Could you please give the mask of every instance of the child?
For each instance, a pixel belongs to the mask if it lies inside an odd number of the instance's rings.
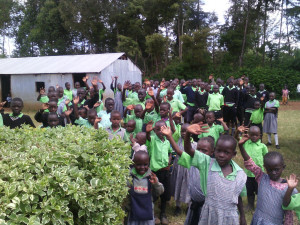
[[[54,128],[60,125],[60,122],[58,114],[55,112],[50,112],[47,117],[47,122],[48,126],[46,127],[53,128]]]
[[[73,99],[73,91],[69,88],[71,88],[71,86],[69,82],[66,82],[65,85],[66,90],[65,88],[64,91],[64,96],[66,96],[71,102]]]
[[[116,135],[117,136],[123,140],[124,140],[125,133],[125,129],[121,127],[120,123],[121,123],[122,118],[121,117],[121,113],[118,111],[115,110],[111,112],[110,117],[111,126],[107,128],[106,129],[106,130],[109,134],[109,139],[113,139]]]
[[[10,106],[12,98],[9,92],[6,99],[7,105],[7,107],[10,108]]]
[[[208,123],[208,128],[207,133],[202,133],[199,135],[198,136],[199,139],[203,137],[211,136],[214,138],[215,144],[216,144],[219,138],[221,133],[225,132],[223,131],[228,131],[228,128],[226,124],[223,120],[222,118],[218,119],[218,120],[222,125],[215,124],[215,113],[210,111],[206,113],[205,118],[207,125]]]
[[[49,102],[47,103],[43,103],[42,108],[36,113],[34,117],[37,122],[43,123],[43,126],[44,128],[49,126],[48,121],[48,119],[49,113],[54,113],[52,112],[57,113],[58,106],[57,105],[57,101],[53,100],[49,100]],[[59,125],[64,126],[65,126],[65,123],[63,118],[59,116],[58,115],[59,121]],[[48,109],[49,112],[44,111]]]
[[[164,192],[164,188],[162,184],[158,180],[157,176],[153,173],[149,167],[149,159],[148,152],[140,151],[135,154],[134,160],[134,166],[130,171],[132,179],[129,192],[130,198],[130,212],[128,218],[127,225],[143,225],[154,224],[154,206],[152,196],[158,197]]]
[[[158,121],[159,116],[155,109],[154,108],[154,103],[153,99],[147,99],[145,108],[142,113],[141,117],[143,120],[143,126],[142,130],[145,131],[146,124],[147,124],[151,121]],[[150,93],[154,94],[153,93],[153,90],[151,93],[149,89],[148,95]],[[154,95],[150,96],[153,98]],[[159,111],[158,109],[157,111]]]
[[[137,105],[131,105],[127,106],[124,112],[124,122],[126,123],[130,120],[135,120],[136,124],[135,131],[134,131],[137,135],[137,133],[142,131],[143,123],[143,119],[141,117],[143,110],[142,106],[139,104]],[[134,114],[132,115],[128,115],[127,112],[129,110],[133,110],[134,108]]]
[[[265,91],[265,86],[262,82],[259,86],[259,90],[256,95],[257,95],[258,100],[259,99],[263,98],[264,99],[264,103],[265,102],[269,101],[269,93],[266,89]]]
[[[126,142],[130,142],[130,136],[133,135],[133,139],[134,137],[135,139],[136,133],[134,132],[136,127],[136,123],[135,120],[129,120],[126,125],[126,132],[124,136],[124,141]]]
[[[213,111],[216,119],[222,118],[222,114],[221,110],[224,104],[224,97],[219,92],[219,87],[218,85],[214,85],[213,88],[213,93],[208,95],[207,103],[208,109],[208,111]]]
[[[298,194],[292,195],[293,192],[296,187],[297,187],[298,181],[295,174],[291,174],[293,175],[290,175],[289,180],[287,177],[288,188],[285,194],[283,201],[283,207],[281,207],[285,210],[295,210],[296,214],[298,218],[298,222],[300,222],[300,194]]]
[[[204,118],[205,119],[203,115],[204,114],[198,113],[197,112],[194,116],[194,118],[192,122],[192,124],[196,124],[202,122],[204,122]],[[199,140],[199,139],[198,135],[192,135],[193,140],[196,142],[200,141]]]
[[[111,113],[114,109],[114,100],[111,98],[107,98],[105,101],[105,106],[106,110],[103,110],[97,113],[98,117],[101,117],[101,121],[99,125],[105,129],[111,126],[111,120],[110,122]]]
[[[244,100],[246,89],[243,88],[243,81],[240,77],[236,82],[237,82],[236,86],[238,91],[238,96],[237,113],[237,118],[239,122],[239,125],[237,126],[241,126],[244,122]]]
[[[98,124],[101,120],[101,118],[98,118],[97,115],[97,111],[95,109],[91,109],[87,111],[87,119],[80,117],[79,116],[78,112],[75,111],[78,110],[76,105],[74,105],[75,117],[77,118],[74,123],[77,125],[86,127],[91,128],[99,129],[98,128]]]
[[[199,86],[196,90],[195,95],[195,102],[197,109],[198,113],[200,110],[203,111],[207,109],[207,105],[206,105],[208,97],[208,92],[206,92],[205,87],[205,86],[204,82],[200,82],[200,89]]]
[[[118,77],[119,76],[114,76],[116,77],[112,77],[112,82],[110,87],[111,89],[114,93],[115,109],[121,113],[121,117],[123,118],[124,109],[122,101],[122,85],[119,83],[117,83]],[[115,85],[113,85],[113,84],[115,80]]]
[[[178,165],[179,155],[177,155],[173,163],[173,168],[171,178],[172,189],[171,190],[171,195],[173,196],[176,203],[176,207],[175,210],[174,215],[177,216],[181,213],[181,209],[180,204],[183,203],[189,203],[190,201],[190,196],[188,190],[189,181],[188,178],[188,169]],[[184,149],[183,144],[186,131],[189,125],[190,124],[183,124],[181,127],[181,136],[177,142],[179,147],[181,151],[182,150]],[[192,145],[195,149],[196,147],[196,143],[192,141]]]
[[[188,108],[180,101],[178,99],[174,99],[173,97],[174,93],[174,89],[171,87],[167,89],[166,101],[170,104],[173,111],[174,112],[179,112],[182,116],[186,111],[187,113]]]
[[[0,127],[3,127],[3,119],[2,114],[4,111],[4,109],[3,108],[6,103],[6,101],[2,102],[0,102]]]
[[[258,184],[258,193],[256,209],[252,220],[251,224],[283,224],[283,220],[285,225],[290,224],[292,225],[293,216],[292,211],[286,211],[282,210],[282,206],[284,195],[288,187],[286,180],[282,179],[281,175],[285,167],[284,161],[282,155],[278,152],[270,152],[265,155],[263,161],[267,174],[264,173],[260,167],[255,164],[253,160],[248,154],[245,150],[243,146],[249,138],[249,137],[246,133],[239,142],[239,146],[244,162],[245,168],[253,173]]]
[[[132,159],[134,159],[135,154],[139,151],[144,151],[148,153],[147,146],[145,145],[146,143],[146,133],[144,132],[140,132],[138,133],[137,133],[135,138],[134,139],[132,134],[130,137],[130,139],[132,144],[132,148],[133,152]]]
[[[153,123],[148,123],[146,127],[147,139],[147,143],[146,143],[150,158],[150,166],[151,170],[155,173],[158,178],[163,185],[165,190],[161,196],[160,215],[160,219],[162,224],[168,224],[168,220],[166,216],[167,201],[169,201],[171,197],[170,187],[170,167],[169,167],[171,160],[172,154],[171,156],[172,150],[170,146],[170,142],[166,139],[161,131],[161,126],[166,126],[166,122],[162,120],[156,122],[154,128],[152,126]],[[151,135],[150,132],[154,129],[154,134]],[[155,220],[158,222],[158,219]]]
[[[269,96],[269,98],[270,100],[266,102],[265,107],[265,115],[263,127],[263,132],[268,134],[268,142],[267,144],[268,146],[272,144],[271,141],[271,134],[274,134],[276,148],[279,149],[280,149],[279,142],[278,143],[277,124],[278,111],[279,105],[280,105],[278,100],[275,99],[275,93],[273,92],[271,92]]]
[[[254,109],[254,102],[259,100],[255,94],[256,89],[254,88],[256,87],[250,87],[250,91],[249,95],[248,93],[245,94],[244,99],[245,116],[244,123],[245,125],[249,124],[249,121],[252,113]],[[247,87],[249,87],[248,85]]]
[[[259,101],[255,101],[254,104],[254,110],[251,115],[249,122],[248,127],[251,126],[255,126],[259,127],[260,131],[261,139],[262,141],[263,131],[262,124],[264,117],[264,111],[263,96],[261,99],[261,104]]]
[[[188,109],[186,117],[186,122],[189,123],[193,120],[193,117],[196,112],[197,109],[195,105],[195,92],[197,88],[196,86],[197,84],[196,79],[193,79],[193,86],[188,86],[186,85],[190,82],[188,81],[184,82],[182,85],[180,90],[182,94],[185,94],[187,98],[187,105]]]
[[[261,143],[260,136],[260,128],[256,126],[252,126],[249,130],[249,140],[246,141],[243,145],[244,149],[253,160],[257,166],[259,166],[262,170],[263,172],[263,159],[264,157],[268,152],[267,146],[265,144]],[[247,190],[248,206],[249,210],[254,210],[255,194],[258,194],[258,185],[255,179],[255,178],[254,174],[249,171],[250,170],[245,169],[245,172],[247,176],[247,180],[246,185]]]
[[[225,104],[223,108],[223,114],[224,122],[226,122],[230,130],[230,126],[231,128],[231,135],[233,136],[235,132],[235,130],[237,123],[236,118],[238,99],[238,91],[233,84],[233,79],[229,79],[228,82],[228,86],[227,86],[223,89],[222,94],[224,96],[224,100]]]
[[[282,89],[282,103],[283,105],[287,105],[288,103],[289,90],[287,89],[287,85],[284,85],[284,89]]]
[[[190,145],[190,135],[185,135],[184,148],[185,152],[182,153],[180,161],[180,165],[188,168],[191,166],[198,168],[200,175],[200,184],[202,191],[205,196],[205,202],[202,209],[199,225],[209,225],[224,224],[229,225],[246,224],[245,215],[243,209],[242,197],[245,191],[246,175],[242,169],[232,160],[236,153],[236,141],[232,136],[226,135],[222,135],[217,142],[215,150],[215,159],[199,151],[195,151]],[[194,124],[187,127],[187,134],[199,134],[206,131],[203,125]],[[168,137],[175,151],[179,151],[174,141],[170,140],[170,134]],[[240,213],[240,220],[239,217],[238,210]]]
[[[19,128],[24,124],[25,125],[28,125],[35,128],[35,126],[30,117],[31,116],[25,115],[21,112],[24,106],[21,98],[13,98],[11,103],[11,107],[12,113],[8,114],[2,114],[3,124],[5,126],[12,128],[10,129]]]

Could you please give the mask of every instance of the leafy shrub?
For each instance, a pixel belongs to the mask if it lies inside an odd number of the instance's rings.
[[[0,224],[110,224],[121,224],[124,217],[124,213],[121,207],[128,191],[126,184],[128,178],[129,152],[129,146],[118,140],[109,140],[106,131],[73,126],[64,128],[48,129],[34,129],[26,127],[19,129],[11,130],[7,128],[0,128],[0,213]]]

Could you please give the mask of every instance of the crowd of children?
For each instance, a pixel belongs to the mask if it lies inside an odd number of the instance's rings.
[[[185,81],[176,79],[169,81],[146,80],[142,85],[138,82],[132,84],[128,80],[124,84],[118,83],[118,76],[113,76],[110,88],[114,93],[114,98],[103,99],[106,87],[100,79],[92,78],[90,87],[88,77],[83,77],[84,87],[80,87],[80,83],[76,82],[75,89],[71,90],[68,81],[64,87],[49,87],[47,93],[42,88],[37,99],[42,103],[40,109],[33,118],[45,128],[52,128],[69,124],[88,127],[92,129],[105,129],[109,134],[109,138],[119,138],[132,145],[131,156],[133,163],[130,172],[132,180],[128,182],[130,201],[126,223],[134,225],[169,224],[166,214],[167,203],[173,196],[176,203],[175,216],[181,214],[181,203],[189,204],[185,225],[201,224],[222,225],[246,224],[242,196],[248,196],[248,210],[255,210],[251,224],[293,224],[293,215],[291,210],[295,210],[299,218],[300,201],[296,188],[298,181],[294,173],[287,180],[280,177],[285,167],[282,155],[278,152],[268,152],[267,145],[272,145],[271,134],[274,134],[276,148],[279,149],[277,129],[277,120],[279,104],[274,92],[268,92],[265,88],[264,84],[260,84],[258,93],[246,76],[236,79],[230,77],[226,82],[209,76],[208,82],[197,79]],[[0,126],[7,126],[13,129],[25,124],[35,127],[30,117],[22,113],[23,101],[19,98],[12,98],[10,106],[12,113],[4,113],[3,108],[4,102],[0,104]],[[245,171],[233,160],[237,153],[236,148],[237,144],[244,159]],[[154,214],[154,204],[158,204],[160,198],[160,216]],[[268,140],[266,145],[262,143],[262,134],[267,132]],[[257,195],[257,203],[255,209],[255,195]],[[288,94],[286,87],[282,93]],[[284,105],[287,99],[283,99]]]

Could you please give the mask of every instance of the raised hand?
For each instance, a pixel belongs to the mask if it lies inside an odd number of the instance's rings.
[[[71,109],[65,111],[64,113],[67,117],[68,116],[73,112],[73,108],[69,108]]]
[[[124,90],[127,90],[131,84],[130,81],[125,81],[123,87]]]
[[[82,106],[87,109],[88,112],[90,110],[88,106],[89,105],[87,105]]]
[[[154,96],[154,92],[152,88],[149,88],[148,93],[149,96],[153,97]]]
[[[173,111],[172,107],[171,109],[170,107],[169,113],[169,117],[172,117]]]
[[[181,113],[179,112],[178,112],[172,117],[175,118],[180,118],[181,117]]]
[[[164,86],[165,82],[163,81],[161,81],[160,84],[160,89],[163,90],[164,88]]]
[[[60,87],[57,83],[56,85],[56,89],[58,89]]]
[[[206,131],[210,128],[206,126],[208,126],[209,125],[200,123],[198,124],[194,124],[190,125],[187,129],[187,133],[188,132],[192,134],[199,135],[202,133],[208,133],[208,131]]]
[[[295,174],[291,174],[290,176],[286,178],[288,185],[289,188],[293,188],[293,189],[297,187],[298,183],[298,180],[296,175]]]
[[[49,108],[49,104],[47,103],[43,103],[41,109],[44,110],[48,109]]]
[[[100,79],[97,81],[102,84],[104,82]]]
[[[118,79],[118,76],[115,76],[115,79]]]
[[[40,95],[45,95],[45,89],[44,88],[40,88],[40,93],[39,91]]]
[[[212,74],[210,75],[209,76],[209,80],[213,79],[214,76]]]
[[[146,132],[151,132],[153,129],[153,121],[149,121],[151,122],[147,123],[146,128]]]
[[[248,139],[249,141],[249,135],[248,134],[244,134],[241,139],[240,139],[238,143],[239,145],[243,145]]]
[[[114,81],[115,77],[111,76],[112,81]]]
[[[129,105],[128,107],[127,105],[127,110],[130,110],[131,111],[132,109],[133,111],[135,106],[133,105]]]
[[[241,87],[244,83],[245,82],[241,79],[239,83]]]
[[[136,141],[133,137],[133,133],[132,135],[131,133],[129,138],[132,144],[134,145],[136,142]]]
[[[158,183],[158,179],[156,175],[156,173],[155,175],[152,171],[150,177],[150,179],[149,180],[151,184],[157,184]]]
[[[101,122],[102,118],[100,117],[96,117],[95,122],[94,120],[94,124],[99,124],[97,123]]]
[[[220,119],[216,119],[222,123],[223,122],[224,122],[223,118],[218,118]]]
[[[2,102],[0,102],[0,109],[1,111],[6,103],[6,101]]]
[[[189,81],[185,81],[182,85],[184,88],[189,82]]]
[[[163,98],[163,101],[166,102],[167,102],[167,98],[166,94]]]
[[[69,105],[70,101],[68,98],[65,102],[65,105]]]
[[[166,136],[168,136],[166,137],[172,136],[172,132],[170,128],[171,127],[168,127],[164,125],[164,126],[161,127],[161,132]]]
[[[100,106],[102,102],[100,101],[99,101],[95,103],[93,107],[96,108]]]
[[[87,82],[88,78],[87,76],[86,76],[82,78],[83,82]]]
[[[92,85],[93,86],[97,86],[97,79],[98,78],[94,79],[91,81]]]
[[[250,128],[248,128],[243,125],[241,126],[240,126],[236,129],[240,132],[243,133],[247,130]]]
[[[264,101],[264,97],[262,97],[261,96],[260,101]]]
[[[73,102],[76,106],[79,102],[79,96],[77,96],[73,99]]]

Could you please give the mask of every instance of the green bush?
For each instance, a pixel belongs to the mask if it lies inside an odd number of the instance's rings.
[[[65,128],[47,129],[34,129],[26,127],[19,129],[11,130],[7,128],[0,128],[0,224],[35,224],[121,224],[124,217],[124,212],[121,207],[124,199],[128,192],[127,185],[129,160],[129,145],[125,145],[123,141],[115,139],[110,141],[106,132],[102,130],[97,130],[80,127],[69,126]]]

